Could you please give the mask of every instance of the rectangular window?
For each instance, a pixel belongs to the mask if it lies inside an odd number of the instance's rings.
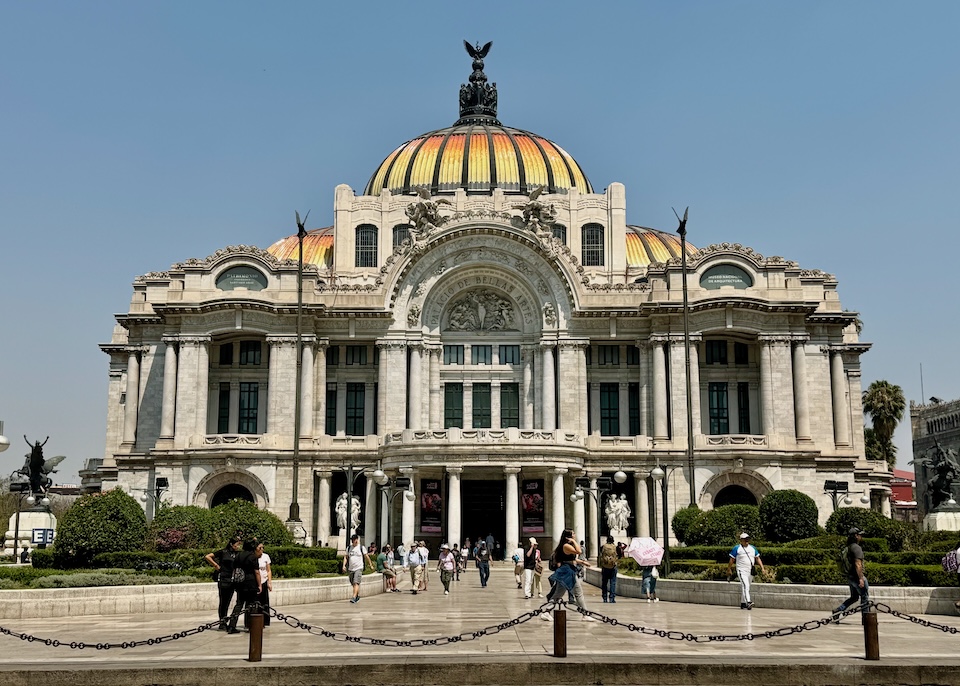
[[[346,435],[355,436],[360,436],[365,435],[365,425],[364,421],[365,407],[365,383],[347,383],[346,410],[346,424],[345,431]]]
[[[444,355],[444,364],[449,365],[464,365],[464,345],[444,345],[443,349]]]
[[[734,344],[734,349],[735,365],[748,365],[748,347],[746,343],[736,342]]]
[[[582,257],[581,261],[583,266],[604,266],[604,227],[599,224],[591,223],[582,226]]]
[[[560,224],[554,224],[552,228],[552,233],[554,237],[558,239],[565,245],[567,244],[567,226]]]
[[[520,364],[520,345],[499,345],[499,364]]]
[[[410,235],[410,225],[397,225],[392,228],[392,244],[394,249],[402,244]]]
[[[472,395],[473,403],[472,412],[473,428],[491,428],[491,385],[488,383],[474,383],[472,389]]]
[[[258,433],[257,425],[258,421],[259,384],[256,382],[240,382],[239,414],[238,433],[243,434],[254,434]]]
[[[246,365],[257,366],[261,364],[261,345],[260,341],[240,341],[240,356],[239,365]]]
[[[223,434],[229,433],[230,396],[230,383],[219,383],[218,411],[218,423],[217,434]]]
[[[346,348],[345,356],[346,365],[367,365],[367,346],[363,345],[348,345]]]
[[[593,356],[592,352],[594,347],[588,345],[585,349],[585,362],[586,366],[592,366],[592,360]]]
[[[515,383],[502,383],[500,389],[500,428],[516,427],[519,428],[519,384]]]
[[[709,365],[713,364],[724,365],[728,365],[727,350],[727,340],[709,340],[705,342],[706,350],[706,358],[705,363]]]
[[[444,428],[448,428],[455,427],[462,428],[463,424],[463,383],[446,383],[444,386]]]
[[[326,348],[326,365],[329,367],[335,367],[339,366],[339,358],[340,346],[336,345],[332,345]]]
[[[750,419],[750,410],[749,385],[746,381],[737,383],[738,405],[739,433],[744,434],[751,434]]]
[[[640,362],[640,349],[633,345],[628,345],[626,349],[626,364],[629,366],[639,366]]]
[[[233,342],[219,345],[219,366],[232,366],[233,362],[233,349],[234,347]]]
[[[619,425],[619,383],[600,383],[600,405],[601,435],[606,436],[616,436],[620,434]]]
[[[326,435],[336,435],[337,398],[337,383],[328,383],[326,391],[325,422],[325,431]]]
[[[633,382],[628,384],[629,420],[629,435],[635,436],[640,434],[640,383]]]
[[[355,234],[356,246],[356,267],[375,267],[377,259],[377,240],[378,236],[376,226],[365,224],[357,227]]]
[[[606,365],[619,366],[619,346],[615,345],[598,345],[597,348],[598,365]]]
[[[471,350],[472,358],[472,364],[477,365],[490,365],[492,362],[492,345],[473,345]]]
[[[710,382],[708,387],[709,409],[710,435],[720,435],[729,433],[729,414],[727,382]]]

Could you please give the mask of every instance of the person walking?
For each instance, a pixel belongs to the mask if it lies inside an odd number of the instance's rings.
[[[360,587],[365,564],[373,570],[373,567],[368,552],[360,543],[359,534],[353,534],[351,538],[351,543],[343,560],[342,571],[349,574],[350,582],[352,586],[353,596],[349,602],[356,604],[360,599]]]
[[[481,587],[485,588],[487,585],[490,573],[490,552],[485,542],[481,542],[478,548],[476,556],[476,561],[479,572]]]
[[[760,551],[750,543],[750,535],[745,532],[740,535],[740,543],[730,551],[728,563],[728,582],[731,578],[735,566],[737,575],[741,585],[741,601],[740,608],[750,610],[754,609],[750,590],[754,566],[759,565],[762,573],[764,569]]]
[[[411,590],[412,594],[416,595],[420,586],[423,566],[417,542],[414,541],[410,544],[407,556],[407,566],[410,573],[410,577],[412,586]]]
[[[559,599],[567,591],[571,599],[581,610],[586,610],[582,585],[578,570],[590,566],[588,561],[582,557],[582,548],[577,542],[572,529],[567,528],[562,531],[559,543],[552,556],[558,565],[557,569],[549,579],[554,584],[547,597],[547,602],[553,602]],[[549,613],[544,612],[539,615],[544,621],[552,621]],[[591,617],[583,614],[582,621],[596,621]]]
[[[848,532],[846,552],[846,571],[847,583],[851,591],[851,596],[833,611],[834,621],[839,622],[839,616],[859,600],[862,609],[865,609],[869,599],[869,585],[865,573],[864,556],[861,544],[864,531],[857,527],[851,527]]]
[[[461,547],[459,564],[461,572],[465,574],[470,553],[470,549],[469,538],[465,543],[463,549]]]
[[[419,543],[418,551],[420,555],[420,559],[422,570],[421,580],[418,589],[420,591],[426,592],[428,587],[429,565],[429,549],[428,549],[425,541],[421,540]]]
[[[656,586],[659,575],[657,567],[655,566],[646,566],[641,568],[642,575],[641,592],[645,594],[648,603],[653,602],[660,602],[656,595]]]
[[[606,538],[606,542],[601,546],[598,557],[598,565],[601,569],[601,593],[603,602],[615,603],[617,578],[618,552],[613,536],[608,534]]]
[[[233,577],[235,562],[242,545],[242,539],[238,536],[234,536],[223,549],[211,553],[205,556],[205,561],[214,567],[214,578],[217,582],[219,598],[218,613],[220,621],[219,630],[227,630],[227,620],[230,604],[236,589]]]
[[[240,613],[244,614],[244,629],[249,627],[249,615],[255,604],[262,586],[258,559],[259,553],[262,549],[256,540],[249,540],[242,544],[243,548],[234,561],[234,575],[237,600],[228,622],[227,633],[232,634],[240,633],[237,627]]]
[[[261,612],[264,614],[264,627],[269,627],[271,617],[269,612],[270,606],[270,602],[269,595],[272,590],[272,561],[270,555],[264,551],[264,547],[262,543],[258,543],[256,550],[260,574],[259,578],[260,584],[260,590],[256,600],[259,603]]]
[[[386,544],[376,558],[376,570],[382,574],[385,582],[387,592],[399,592],[397,588],[397,576],[395,568],[393,551],[390,545]]]
[[[511,560],[514,565],[515,580],[519,589],[523,588],[524,574],[524,560],[525,552],[522,546],[518,545],[511,554]]]
[[[455,562],[453,572],[453,581],[459,581],[460,565],[461,560],[461,556],[458,544],[454,543],[452,548],[450,552],[453,556]]]
[[[441,547],[437,568],[440,573],[441,581],[444,588],[444,595],[449,595],[450,583],[453,578],[454,571],[458,563],[457,556],[454,555],[448,544],[444,543]]]
[[[536,538],[530,537],[528,541],[528,547],[523,556],[523,574],[524,594],[526,599],[531,599],[533,591],[534,579],[537,578],[537,586],[540,587],[540,580],[535,570],[540,562],[540,553]],[[540,597],[542,597],[542,588],[539,587]]]

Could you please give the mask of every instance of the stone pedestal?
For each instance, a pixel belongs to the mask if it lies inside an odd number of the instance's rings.
[[[48,511],[37,510],[20,511],[17,552],[26,548],[32,549],[38,546],[31,541],[32,529],[51,529],[56,530],[56,517]],[[17,516],[15,512],[10,517],[1,555],[11,557],[14,553],[14,541],[16,520]]]
[[[923,520],[923,529],[926,531],[960,531],[960,509],[953,509],[949,510],[938,510],[927,514]]]
[[[348,540],[347,539],[347,530],[342,528],[339,531],[336,541],[336,548],[339,555],[345,555],[347,547]]]
[[[627,531],[624,529],[615,529],[610,531],[610,535],[613,537],[616,544],[623,543],[629,545],[632,538],[627,535]]]

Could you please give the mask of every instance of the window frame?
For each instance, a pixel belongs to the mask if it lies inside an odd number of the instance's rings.
[[[375,268],[377,265],[378,241],[378,229],[374,224],[359,224],[355,229],[355,268]]]
[[[605,229],[603,225],[595,222],[589,222],[581,226],[581,264],[585,267],[603,267],[605,259]]]

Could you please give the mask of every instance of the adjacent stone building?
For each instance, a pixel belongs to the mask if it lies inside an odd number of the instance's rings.
[[[700,508],[759,501],[774,489],[796,488],[816,499],[824,522],[832,510],[822,482],[837,479],[870,494],[873,507],[889,515],[889,472],[884,464],[864,460],[859,356],[870,347],[858,339],[856,313],[842,310],[835,277],[777,256],[768,258],[736,242],[687,249],[694,470],[688,470],[682,267],[678,235],[628,223],[624,185],[613,182],[597,193],[576,160],[552,140],[498,122],[495,85],[487,84],[479,48],[469,82],[461,87],[459,121],[401,144],[375,168],[363,193],[337,186],[331,226],[303,234],[302,306],[298,339],[298,235],[282,238],[266,250],[236,245],[135,279],[130,310],[118,316],[112,340],[101,347],[110,357],[106,454],[82,472],[86,489],[122,487],[154,494],[158,477],[168,480],[163,500],[207,507],[234,497],[245,497],[293,522],[305,542],[329,542],[338,535],[336,502],[349,483],[362,503],[360,530],[367,541],[460,541],[491,533],[509,550],[532,534],[548,547],[564,525],[574,525],[593,551],[608,527],[604,511],[610,494],[629,505],[628,535],[658,535],[661,490],[649,475],[658,464],[667,468],[669,513],[689,504],[691,489]],[[572,498],[579,478],[587,486],[584,498]],[[616,473],[609,493],[600,488]]]
[[[933,457],[938,444],[944,451],[952,450],[960,454],[960,400],[945,401],[939,398],[930,398],[927,404],[915,404],[912,400],[909,407],[911,426],[913,459],[917,460],[926,457]],[[932,511],[934,502],[930,487],[935,477],[933,468],[926,464],[915,465],[916,479],[917,507],[920,518]],[[955,483],[951,489],[954,499],[960,498],[960,483]]]

